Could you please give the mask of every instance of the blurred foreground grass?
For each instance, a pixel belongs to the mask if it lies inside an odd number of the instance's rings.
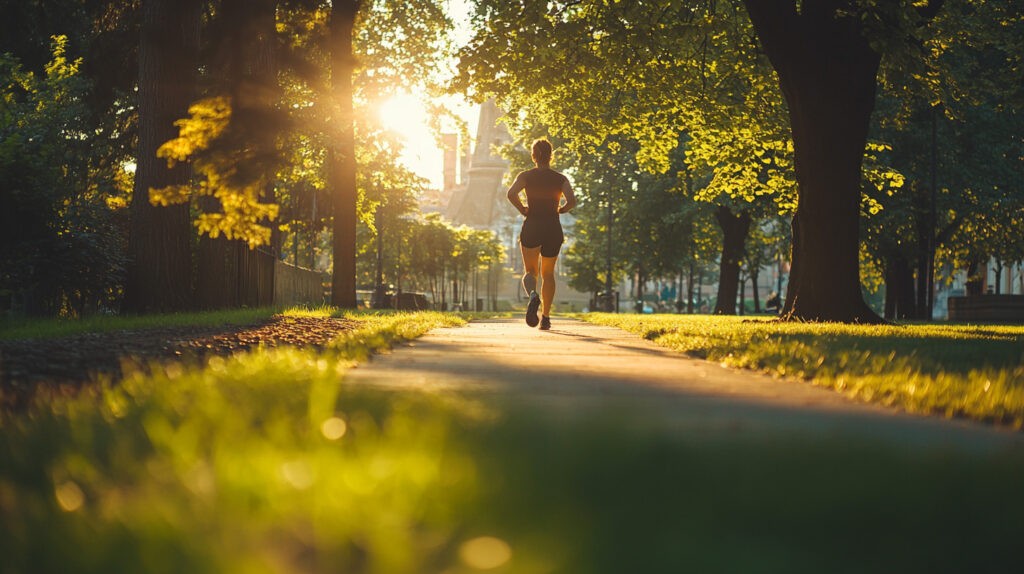
[[[449,314],[352,315],[364,325],[323,351],[291,349],[261,350],[195,366],[169,364],[83,394],[0,419],[0,572],[239,572],[457,573],[864,572],[1009,572],[1019,565],[1018,544],[1024,532],[1024,457],[1021,453],[910,451],[873,444],[838,443],[815,437],[741,441],[727,436],[686,436],[635,423],[642,414],[617,411],[572,417],[468,397],[373,390],[344,384],[343,373],[371,350],[462,320]]]
[[[775,375],[808,378],[815,384],[839,390],[859,399],[900,407],[913,412],[942,414],[949,417],[962,416],[1021,428],[1024,423],[1024,326],[924,324],[875,326],[779,322],[739,317],[664,315],[591,314],[579,316],[588,321],[621,327],[669,348],[736,367],[758,369]]]

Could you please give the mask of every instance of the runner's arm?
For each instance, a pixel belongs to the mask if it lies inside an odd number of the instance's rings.
[[[528,214],[528,208],[521,203],[520,192],[525,189],[525,184],[520,173],[507,191],[507,197],[510,202],[524,217]]]
[[[577,202],[573,189],[567,178],[563,181],[562,188],[562,193],[566,201],[559,209],[559,213],[567,213],[576,206]]]

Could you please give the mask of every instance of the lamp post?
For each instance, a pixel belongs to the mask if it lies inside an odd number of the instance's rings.
[[[394,291],[392,306],[397,309],[401,309],[403,304],[402,283],[403,277],[402,258],[406,250],[409,227],[415,219],[411,214],[404,213],[397,216],[395,222],[397,228],[392,230],[392,237],[397,239],[397,241],[393,241],[395,250],[394,256],[395,260]]]
[[[381,208],[379,205],[376,210],[375,219],[377,235],[376,240],[376,260],[375,287],[373,305],[374,309],[381,309],[386,307],[384,299],[385,297],[385,290],[383,280],[383,220],[381,216]]]
[[[612,231],[613,219],[613,210],[611,194],[611,188],[608,186],[606,194],[607,224],[607,236],[606,269],[605,290],[603,308],[604,312],[618,311],[618,306],[616,305],[613,290],[613,235]]]
[[[376,256],[375,285],[372,303],[373,309],[382,309],[386,307],[385,300],[385,290],[383,280],[383,243],[384,221],[384,212],[387,201],[386,193],[380,187],[375,180],[375,189],[380,189],[380,202],[375,206],[374,220],[376,231]]]

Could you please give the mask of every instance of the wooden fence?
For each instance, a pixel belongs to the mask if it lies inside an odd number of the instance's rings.
[[[324,283],[326,278],[324,273],[296,266],[280,261],[276,261],[274,272],[274,304],[279,306],[292,305],[320,305],[326,302]]]

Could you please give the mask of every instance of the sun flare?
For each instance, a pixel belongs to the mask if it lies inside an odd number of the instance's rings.
[[[405,166],[419,175],[428,179],[434,187],[439,188],[443,185],[443,157],[439,137],[430,127],[436,119],[444,133],[456,133],[460,131],[460,125],[471,129],[475,126],[480,108],[457,97],[443,97],[433,101],[448,111],[439,118],[432,118],[428,102],[408,92],[400,92],[378,102],[375,109],[379,126],[397,137],[404,149],[399,157]],[[468,132],[471,139],[474,133]]]
[[[401,93],[390,97],[379,104],[377,111],[380,124],[384,129],[397,135],[404,147],[401,157],[406,166],[423,176],[435,182],[439,180],[442,169],[441,162],[441,153],[435,137],[428,125],[428,112],[423,102],[411,94]]]
[[[392,96],[382,102],[378,108],[378,117],[383,127],[402,136],[410,136],[419,131],[427,131],[426,121],[428,116],[424,104],[417,98],[407,93],[401,93]]]

